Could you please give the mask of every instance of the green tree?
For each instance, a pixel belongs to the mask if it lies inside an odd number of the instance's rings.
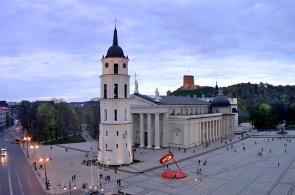
[[[49,135],[52,141],[54,137],[53,134],[53,133],[56,128],[56,110],[53,105],[47,104],[43,104],[39,106],[37,110],[37,124],[38,132],[36,136],[36,140],[37,138],[37,137],[41,136],[45,138],[45,141],[47,144],[48,138]]]
[[[30,101],[24,100],[22,100],[18,108],[19,110],[19,119],[21,123],[21,124],[25,130],[27,130],[28,133],[34,129],[36,125],[36,117],[37,107],[33,105]]]
[[[263,103],[264,104],[256,104],[252,110],[251,109],[250,115],[252,120],[255,127],[259,129],[266,128],[268,125],[269,127],[269,119],[271,107],[267,104]]]
[[[75,135],[77,133],[78,127],[78,118],[76,112],[73,107],[72,107],[64,101],[62,100],[61,100],[56,103],[55,102],[55,106],[57,111],[57,120],[56,131],[55,135],[57,140],[59,136],[62,136],[66,140],[70,133],[71,133]]]

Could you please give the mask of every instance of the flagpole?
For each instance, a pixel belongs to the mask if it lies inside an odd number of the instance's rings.
[[[92,151],[92,146],[91,148],[91,176],[92,186],[93,188],[93,180],[92,167],[92,158],[93,160],[92,154],[93,156]]]
[[[97,175],[98,173],[97,178],[97,186],[98,188],[100,183],[99,170],[99,160],[98,162],[99,154],[99,141],[96,143],[98,144],[97,149]]]

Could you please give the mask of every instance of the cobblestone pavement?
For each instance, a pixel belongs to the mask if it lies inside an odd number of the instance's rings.
[[[84,194],[91,187],[98,186],[98,179],[102,188],[100,191],[106,194],[113,194],[119,191],[130,194],[208,194],[212,195],[223,194],[294,194],[295,182],[295,149],[294,145],[295,139],[295,131],[289,131],[289,134],[282,138],[274,132],[260,132],[252,131],[253,137],[243,138],[239,135],[235,135],[231,140],[227,140],[211,142],[207,148],[203,145],[187,149],[169,148],[158,150],[136,148],[135,159],[143,161],[142,163],[133,164],[119,168],[116,174],[113,169],[87,165],[84,161],[97,158],[97,141],[88,141],[84,143],[69,144],[54,146],[49,146],[41,145],[34,158],[32,150],[29,159],[30,163],[42,156],[51,156],[51,160],[46,164],[47,174],[51,185],[49,192],[53,194],[69,194],[69,187],[77,186],[76,190],[72,191],[72,194]],[[174,154],[174,158],[183,172],[187,173],[188,177],[181,179],[172,179],[162,178],[161,175],[164,170],[158,160],[170,151]],[[38,167],[36,173],[41,182],[44,182],[45,170]],[[178,167],[169,161],[169,165],[170,171],[177,171]],[[116,182],[120,178],[122,182],[122,186],[118,187]],[[105,181],[104,176],[110,176],[110,181]],[[83,189],[83,183],[87,183],[87,189]],[[201,169],[201,173],[197,174],[197,169]],[[102,179],[99,179],[99,174],[103,175]],[[206,165],[202,165],[204,161],[207,161]],[[67,185],[67,190],[62,189]],[[75,175],[76,179],[71,179]]]

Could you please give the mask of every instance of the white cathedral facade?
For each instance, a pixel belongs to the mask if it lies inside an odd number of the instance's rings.
[[[232,108],[228,99],[219,90],[219,94],[210,103],[206,101],[195,98],[188,97],[168,96],[160,96],[156,90],[156,95],[152,97],[138,93],[134,93],[131,97],[132,144],[144,148],[149,148],[160,149],[166,147],[174,147],[187,148],[217,140],[231,137],[235,131],[235,114],[232,113]]]
[[[159,149],[169,147],[174,147],[187,148],[217,140],[231,137],[235,131],[235,118],[228,98],[223,95],[221,91],[209,102],[196,98],[172,96],[160,96],[157,89],[154,96],[143,95],[139,93],[137,80],[135,80],[135,90],[134,94],[130,95],[130,77],[128,74],[128,57],[125,57],[122,49],[118,44],[117,31],[115,27],[113,38],[113,44],[108,50],[106,56],[102,58],[101,90],[100,109],[101,116],[98,159],[99,163],[113,165],[130,164],[132,161],[132,146],[138,146],[142,148],[150,148]]]

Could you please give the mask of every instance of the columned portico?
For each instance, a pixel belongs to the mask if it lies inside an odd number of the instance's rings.
[[[152,126],[151,121],[151,113],[147,113],[147,122],[148,134],[147,132],[148,136],[148,144],[147,148],[152,148],[152,135],[151,124]]]
[[[134,94],[133,102],[131,97],[131,110],[133,122],[133,140],[136,145],[142,148],[152,149],[150,148],[159,149],[169,147],[176,147],[187,148],[224,138],[225,135],[229,136],[233,132],[229,128],[226,135],[226,127],[225,123],[226,119],[229,126],[232,120],[230,115],[223,116],[223,113],[211,113],[203,112],[199,113],[197,109],[185,109],[183,105],[176,106],[157,103],[163,96],[159,97],[157,101],[153,100],[151,103],[147,101],[150,97],[139,95],[141,94]]]
[[[155,148],[153,149],[161,149],[160,144],[160,128],[159,124],[160,126],[159,121],[159,113],[155,113]]]
[[[143,113],[139,113],[140,115],[140,146],[138,147],[144,148],[145,147],[144,142],[144,117]]]

